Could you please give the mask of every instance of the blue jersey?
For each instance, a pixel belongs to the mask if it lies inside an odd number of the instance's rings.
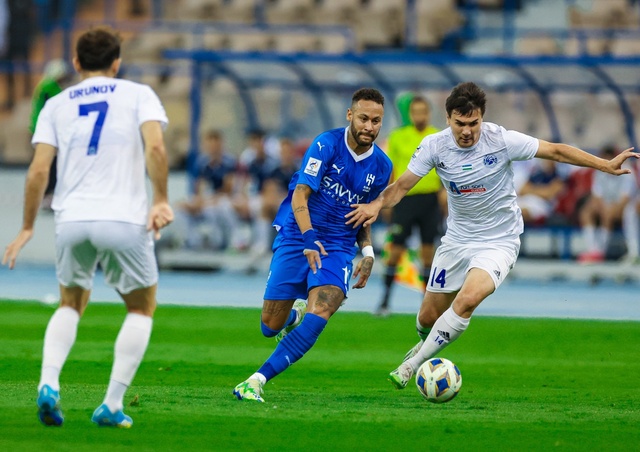
[[[348,129],[340,128],[327,131],[315,138],[305,154],[299,171],[294,174],[289,185],[288,196],[283,202],[273,224],[279,231],[274,247],[280,244],[303,244],[302,235],[292,212],[291,205],[292,193],[298,183],[309,186],[313,191],[307,202],[312,226],[327,252],[340,250],[355,254],[354,246],[359,228],[354,229],[351,225],[346,225],[345,215],[353,209],[349,205],[360,203],[368,203],[375,199],[387,186],[391,176],[392,162],[375,143],[365,154],[357,155],[347,146],[347,137]]]

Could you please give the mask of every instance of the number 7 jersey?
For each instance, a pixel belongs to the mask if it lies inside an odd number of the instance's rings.
[[[70,87],[48,101],[40,113],[31,144],[44,143],[57,147],[57,181],[52,206],[55,213],[56,222],[81,221],[119,221],[142,225],[146,224],[148,205],[145,178],[145,155],[140,126],[147,121],[159,121],[165,128],[169,120],[158,97],[149,86],[125,80],[99,76],[87,78],[78,84]]]

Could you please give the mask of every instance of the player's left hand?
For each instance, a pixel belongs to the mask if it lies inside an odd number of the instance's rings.
[[[3,254],[2,264],[5,265],[8,263],[9,269],[13,269],[18,255],[21,250],[31,238],[33,235],[33,230],[26,230],[22,229],[19,233],[17,237],[6,247],[4,255]]]
[[[608,171],[605,172],[616,175],[629,174],[633,171],[628,168],[622,168],[622,166],[626,160],[633,157],[636,158],[640,158],[640,154],[636,152],[633,152],[634,148],[632,147],[625,150],[612,159],[608,161],[607,165]]]
[[[370,257],[363,257],[358,263],[353,273],[352,278],[359,277],[358,281],[351,287],[357,289],[365,287],[371,274],[374,262],[374,258]]]
[[[166,202],[159,202],[152,206],[149,214],[147,226],[148,231],[154,230],[154,237],[157,241],[161,237],[160,230],[161,229],[169,225],[174,219],[174,214],[170,205]]]

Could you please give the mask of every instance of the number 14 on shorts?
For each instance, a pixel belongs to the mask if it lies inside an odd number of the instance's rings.
[[[435,287],[436,283],[437,284],[441,287],[439,288],[444,288],[444,287],[446,283],[446,269],[440,269],[440,270],[436,267],[434,267],[431,273],[431,278],[429,284],[431,287]]]

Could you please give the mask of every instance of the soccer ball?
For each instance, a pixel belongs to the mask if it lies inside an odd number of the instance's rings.
[[[454,363],[444,358],[431,358],[421,365],[416,374],[416,384],[421,395],[430,402],[437,403],[443,403],[452,400],[458,393],[462,384],[462,379],[460,371]]]

